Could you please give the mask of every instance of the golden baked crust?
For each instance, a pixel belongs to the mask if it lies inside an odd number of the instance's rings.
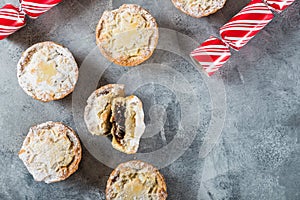
[[[77,64],[71,52],[66,48],[53,42],[42,42],[34,45],[28,48],[22,55],[18,63],[17,70],[18,81],[23,90],[30,96],[36,99],[41,101],[46,102],[54,100],[62,99],[73,91],[78,78],[78,69]]]
[[[123,4],[120,8],[110,11],[105,11],[102,16],[96,28],[96,42],[102,54],[109,60],[121,66],[135,66],[147,60],[152,54],[157,45],[159,35],[156,20],[152,17],[150,13],[138,5],[132,4]]]
[[[90,133],[94,135],[105,135],[109,134],[111,129],[111,125],[109,121],[110,120],[111,112],[111,103],[113,99],[114,98],[119,97],[123,97],[124,95],[124,85],[120,84],[110,84],[103,86],[98,89],[91,94],[87,101],[87,106],[85,107],[84,118],[85,122]]]
[[[19,152],[19,157],[24,163],[28,170],[33,176],[36,181],[43,181],[46,183],[58,182],[67,178],[77,170],[81,159],[82,153],[80,142],[75,132],[69,127],[59,122],[54,122],[50,121],[30,128],[29,132],[23,143],[21,150]]]
[[[176,8],[180,10],[186,14],[196,18],[207,16],[216,12],[224,6],[226,2],[226,0],[172,0],[172,1]]]
[[[139,145],[140,139],[145,130],[144,115],[143,108],[141,100],[137,96],[132,95],[125,98],[121,97],[116,97],[118,98],[113,99],[111,109],[112,109],[112,113],[110,121],[111,121],[112,125],[111,133],[113,137],[112,142],[112,146],[116,149],[127,154],[133,154],[137,152]]]
[[[120,164],[111,174],[107,182],[106,189],[106,200],[130,200],[134,199],[145,200],[165,200],[167,197],[167,189],[165,181],[163,177],[157,169],[151,165],[147,163],[140,161],[135,160]]]

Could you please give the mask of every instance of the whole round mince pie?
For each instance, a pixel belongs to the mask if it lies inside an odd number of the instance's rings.
[[[120,164],[111,174],[107,182],[106,191],[106,199],[109,200],[165,200],[167,197],[167,189],[166,184],[163,177],[157,169],[151,165],[147,163],[140,161],[135,160]]]
[[[132,4],[123,4],[120,8],[110,11],[105,11],[100,20],[96,29],[96,42],[102,54],[110,61],[122,66],[135,66],[147,60],[152,54],[157,45],[159,35],[156,20],[152,17],[150,13],[138,5]]]
[[[80,142],[75,132],[69,127],[59,122],[54,122],[50,121],[30,128],[29,132],[24,141],[21,149],[19,152],[19,157],[23,162],[36,181],[43,181],[46,183],[58,182],[67,178],[77,170],[81,159],[82,151],[81,147]]]
[[[26,93],[35,99],[45,102],[61,99],[73,91],[78,78],[78,69],[77,64],[74,58],[69,50],[53,42],[41,42],[43,43],[38,43],[30,47],[23,53],[21,58],[18,63],[17,69],[17,73],[18,79],[20,85]]]

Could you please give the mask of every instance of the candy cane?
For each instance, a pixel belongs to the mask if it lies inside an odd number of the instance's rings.
[[[209,77],[225,64],[229,59],[231,54],[228,46],[236,50],[240,50],[244,46],[261,30],[272,20],[274,16],[271,10],[273,10],[277,12],[281,12],[294,2],[296,0],[253,0],[244,8],[227,23],[220,28],[220,34],[223,42],[217,38],[213,37],[201,44],[198,48],[191,52],[190,56],[201,65]],[[213,42],[219,43],[217,45],[210,44]]]
[[[233,48],[237,50],[241,49],[245,45],[262,29],[273,19],[274,15],[270,10],[267,5],[258,0],[257,0],[250,3],[236,15],[226,24],[220,28],[220,34],[224,42],[228,44]]]
[[[203,67],[203,69],[206,73],[209,76],[213,75],[230,57],[231,55],[229,47],[222,41],[219,39],[215,37],[211,36],[210,38],[203,43],[197,48],[193,51],[191,52],[190,56]]]
[[[0,40],[1,40],[12,34],[21,28],[26,25],[26,19],[25,17],[26,13],[29,17],[34,18],[36,18],[50,9],[57,4],[63,0],[21,0],[21,3],[20,8],[18,8],[10,4],[8,4],[0,8]]]

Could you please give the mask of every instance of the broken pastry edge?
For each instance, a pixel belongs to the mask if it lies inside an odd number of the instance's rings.
[[[103,113],[108,110],[111,110],[110,105],[112,100],[116,97],[120,96],[121,97],[125,96],[125,85],[121,84],[109,84],[101,87],[96,90],[91,94],[87,100],[87,104],[85,108],[84,115],[85,124],[86,124],[88,130],[92,135],[105,136],[109,135],[110,131],[110,129],[106,130],[108,128],[101,128],[103,124],[103,123],[107,122],[106,123],[105,127],[110,127],[112,126],[106,124],[110,123],[110,115],[109,113],[107,117],[102,118],[98,116],[99,113]],[[106,106],[100,108],[100,110],[95,110],[96,105],[101,101],[107,102],[103,104]],[[112,96],[107,96],[110,94]]]
[[[125,133],[123,138],[122,138],[119,143],[115,133],[111,133],[113,137],[112,142],[112,146],[117,150],[127,154],[134,154],[138,151],[140,139],[143,134],[145,129],[144,116],[142,101],[136,96],[132,95],[131,96],[120,98],[115,98],[113,101],[112,107],[113,107],[116,101],[120,101],[121,100],[125,101],[125,105],[126,109],[124,114],[125,116]],[[113,115],[111,118],[111,122],[113,123],[114,117]],[[132,130],[128,130],[128,128],[132,129],[132,125],[134,125]],[[132,122],[132,117],[134,120],[134,122]],[[133,110],[134,113],[132,113],[132,108]]]

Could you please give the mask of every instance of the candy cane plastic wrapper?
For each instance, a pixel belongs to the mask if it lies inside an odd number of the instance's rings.
[[[8,4],[6,5],[0,9],[0,40],[4,39],[5,38],[9,35],[13,33],[24,26],[25,24],[25,14],[20,12],[19,9],[14,6],[10,4]]]
[[[26,19],[25,15],[27,14],[28,16],[32,18],[36,18],[50,9],[57,4],[63,0],[21,0],[21,3],[19,8],[12,5],[11,4],[7,4],[1,8],[0,9],[0,40],[1,40],[12,34],[16,31],[23,27],[26,23]]]
[[[245,45],[262,29],[273,19],[274,15],[266,4],[261,0],[253,0],[227,23],[220,28],[220,34],[224,42],[230,45],[234,50],[239,50]]]
[[[208,39],[192,52],[191,53],[190,55],[198,65],[198,62],[202,67],[205,73],[209,76],[213,75],[230,57],[231,55],[229,47],[224,42],[217,38],[213,36],[212,36]]]
[[[244,8],[227,23],[220,28],[220,34],[224,44],[223,46],[229,45],[232,49],[239,50],[244,46],[262,29],[272,20],[274,16],[271,10],[273,10],[277,12],[281,12],[294,2],[296,0],[253,0]],[[214,63],[215,67],[207,67],[211,64],[207,62],[207,57],[197,56],[197,53],[204,51],[202,47],[205,43],[201,44],[198,48],[191,52],[191,56],[197,63],[201,64],[204,70],[210,76],[222,66],[230,57],[227,50],[224,49],[223,54],[219,54],[219,58],[213,59],[217,57],[211,57],[211,62]],[[211,46],[210,45],[209,52],[219,52],[220,48]],[[220,42],[218,38],[214,38],[214,40]],[[213,72],[207,71],[213,69]]]
[[[32,18],[36,18],[40,16],[42,14],[46,12],[51,9],[51,8],[55,6],[63,0],[22,0],[21,3],[21,7],[24,12]]]
[[[286,9],[286,8],[292,4],[295,0],[266,0],[264,1],[268,4],[269,8],[279,13]]]

